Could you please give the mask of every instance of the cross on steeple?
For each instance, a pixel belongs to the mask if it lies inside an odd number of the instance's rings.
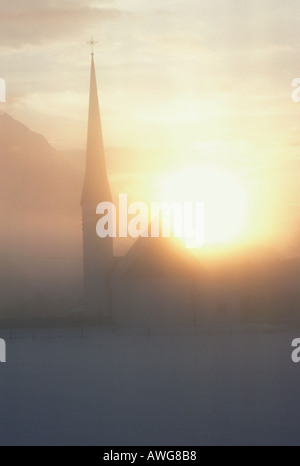
[[[88,44],[91,48],[91,53],[93,56],[94,52],[94,47],[98,42],[95,41],[93,37],[93,35],[88,43],[87,41],[87,46]]]

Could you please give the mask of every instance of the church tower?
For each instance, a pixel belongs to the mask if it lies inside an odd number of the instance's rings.
[[[85,305],[87,313],[91,315],[96,315],[107,321],[111,316],[110,291],[109,276],[113,260],[113,239],[108,237],[103,239],[98,237],[96,231],[96,225],[99,218],[96,214],[97,205],[101,202],[113,202],[106,170],[105,155],[101,124],[99,104],[93,51],[92,49],[91,62],[90,91],[88,125],[86,160],[86,167],[81,202],[82,212],[83,246],[84,286]],[[91,44],[93,47],[94,43],[92,40]]]

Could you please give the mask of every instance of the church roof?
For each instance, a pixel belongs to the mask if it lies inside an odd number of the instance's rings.
[[[170,277],[181,277],[179,278],[198,276],[202,273],[206,272],[199,262],[180,240],[173,238],[150,238],[140,237],[128,252],[119,262],[117,267],[117,271],[123,277],[128,279]]]

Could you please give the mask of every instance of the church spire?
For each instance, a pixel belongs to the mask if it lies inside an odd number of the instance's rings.
[[[111,237],[101,238],[98,237],[96,231],[96,225],[99,218],[96,213],[97,205],[102,202],[112,202],[112,198],[106,170],[105,156],[101,124],[95,68],[93,50],[92,48],[89,105],[88,127],[86,161],[86,169],[81,200],[82,214],[83,248],[84,283],[84,298],[87,313],[91,315],[97,315],[104,319],[111,319],[111,293],[109,285],[109,276],[113,261],[113,241]],[[95,43],[93,39],[90,45],[93,47]]]
[[[86,206],[95,209],[100,202],[108,201],[112,201],[112,198],[107,175],[105,159],[105,155],[102,132],[99,104],[93,49],[92,48],[91,59],[90,93],[89,104],[88,130],[87,141],[86,164],[86,169],[81,202],[82,207]],[[96,41],[92,40],[89,44],[93,47]]]

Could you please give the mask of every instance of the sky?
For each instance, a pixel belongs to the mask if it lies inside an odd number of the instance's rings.
[[[244,187],[247,199],[247,210],[244,240],[260,239],[278,246],[287,246],[300,224],[300,191],[298,180],[300,169],[300,105],[291,100],[292,80],[300,76],[300,32],[299,1],[267,0],[140,0],[0,0],[0,76],[7,81],[7,112],[37,132],[43,134],[54,147],[63,151],[83,151],[85,147],[87,115],[90,57],[87,42],[92,35],[98,43],[95,54],[104,137],[111,183],[115,191],[127,189],[136,197],[155,197],[158,181],[174,172],[174,181],[185,169],[196,170],[209,165],[233,174]],[[182,188],[190,183],[186,178]]]

